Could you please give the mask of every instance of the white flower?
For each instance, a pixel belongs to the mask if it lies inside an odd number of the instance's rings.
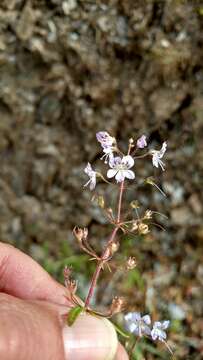
[[[134,179],[135,177],[135,175],[133,171],[132,170],[128,170],[134,165],[134,159],[129,155],[122,157],[114,157],[116,158],[111,157],[109,161],[109,165],[111,169],[108,170],[107,175],[108,178],[111,178],[115,176],[115,178],[117,181],[118,182],[122,182],[126,178],[130,179]]]
[[[151,332],[151,336],[153,340],[157,340],[157,339],[164,342],[167,336],[165,331],[163,330],[167,329],[170,323],[171,322],[167,320],[167,321],[160,322],[156,322],[153,324],[153,328]]]
[[[96,173],[92,168],[90,163],[88,163],[84,170],[85,173],[89,176],[89,180],[87,182],[84,186],[85,187],[89,185],[91,192],[96,186]]]
[[[164,167],[165,165],[161,159],[165,153],[167,147],[167,143],[165,141],[162,145],[161,149],[159,151],[155,150],[151,150],[152,157],[152,161],[153,165],[154,166],[158,168],[160,166],[163,171],[166,169]]]
[[[151,319],[149,315],[146,315],[142,317],[140,313],[136,312],[131,312],[124,316],[124,318],[126,323],[126,326],[127,330],[134,334],[138,336],[149,335],[151,334],[150,323],[151,325]]]
[[[116,142],[115,138],[111,137],[108,133],[109,132],[103,131],[99,131],[101,132],[96,133],[96,137],[97,139],[100,143],[103,149],[104,155],[100,158],[105,160],[104,161],[106,164],[113,156],[113,147],[112,145],[116,143]]]

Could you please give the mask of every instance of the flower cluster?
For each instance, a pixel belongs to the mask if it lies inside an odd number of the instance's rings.
[[[141,316],[141,314],[137,312],[131,312],[127,314],[126,314],[124,318],[125,320],[127,330],[131,333],[135,335],[140,337],[145,336],[149,336],[153,341],[158,340],[164,342],[166,342],[165,341],[167,337],[165,330],[169,327],[170,322],[168,320],[166,321],[160,322],[156,321],[152,326],[151,323],[151,319],[149,315],[147,315]]]
[[[116,182],[119,183],[124,182],[125,178],[131,180],[135,179],[135,174],[132,169],[134,166],[136,157],[133,157],[130,153],[131,148],[135,147],[131,138],[131,140],[127,155],[122,154],[122,152],[118,149],[116,139],[108,134],[109,133],[105,131],[101,131],[96,134],[96,137],[101,146],[103,150],[103,155],[100,159],[104,159],[105,164],[109,164],[109,168],[107,172],[107,178],[111,179],[111,178],[115,177]],[[164,142],[160,150],[153,149],[144,155],[152,155],[152,164],[157,168],[160,166],[162,170],[165,170],[163,161],[161,160],[165,153],[167,146],[166,142]],[[84,170],[89,177],[89,181],[83,186],[89,186],[90,190],[94,190],[96,186],[96,179],[100,174],[93,170],[89,162]],[[137,139],[136,145],[137,149],[142,149],[147,147],[147,143],[146,136],[142,135],[141,137]]]

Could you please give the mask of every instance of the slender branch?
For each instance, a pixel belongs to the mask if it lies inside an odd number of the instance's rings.
[[[121,212],[122,199],[124,188],[124,181],[121,182],[119,197],[118,209],[117,218],[117,223],[118,223],[120,222]]]
[[[105,248],[100,259],[97,264],[95,271],[92,278],[88,294],[85,303],[85,308],[88,308],[89,304],[94,292],[94,290],[96,286],[98,278],[105,262],[108,254],[110,245],[112,244],[114,240],[118,230],[120,226],[119,223],[120,223],[121,215],[122,200],[124,189],[124,181],[122,181],[120,187],[118,205],[117,218],[116,222],[116,226],[113,230]]]

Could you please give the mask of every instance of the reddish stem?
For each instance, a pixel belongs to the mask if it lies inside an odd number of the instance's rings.
[[[121,222],[120,221],[121,213],[122,199],[124,188],[124,181],[121,182],[119,197],[118,209],[117,218],[117,223]]]
[[[113,230],[105,248],[102,254],[101,258],[98,262],[94,273],[92,278],[91,283],[87,297],[85,303],[85,307],[88,308],[89,304],[94,292],[100,272],[101,271],[106,260],[107,254],[108,256],[109,247],[114,240],[114,239],[119,228],[119,225],[121,216],[121,212],[122,200],[124,188],[124,181],[121,182],[121,183],[119,195],[118,208],[117,215],[117,219],[116,221],[117,225]]]

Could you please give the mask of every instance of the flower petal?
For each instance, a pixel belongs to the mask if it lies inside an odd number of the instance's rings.
[[[85,166],[84,172],[88,175],[93,171],[90,163],[88,161],[86,168]]]
[[[151,323],[151,319],[149,315],[146,315],[142,317],[142,320],[146,323],[144,324],[150,325]]]
[[[157,321],[155,322],[154,323],[153,327],[156,328],[161,328],[162,325],[161,322]]]
[[[162,329],[167,329],[169,327],[170,321],[168,320],[164,320],[166,321],[163,321],[162,325]]]
[[[116,175],[117,171],[116,169],[109,169],[107,172],[107,177],[110,178],[114,177]]]
[[[157,331],[157,330],[153,328],[151,332],[151,336],[153,340],[156,340],[158,336]]]
[[[159,152],[159,158],[162,158],[164,154],[166,151],[167,147],[167,143],[165,141],[162,145],[162,147],[160,151]]]
[[[135,175],[133,171],[131,170],[124,170],[123,173],[124,171],[124,176],[129,179],[134,179],[135,177]]]
[[[152,157],[152,161],[153,167],[154,165],[157,169],[158,167],[158,161],[159,159],[156,152],[155,155],[154,153]]]
[[[128,155],[126,157],[125,155],[122,159],[122,164],[126,165],[127,169],[131,168],[134,164],[134,158],[133,160],[132,156]]]
[[[132,314],[132,320],[135,321],[140,321],[141,319],[141,314],[138,312],[134,312],[130,314]]]
[[[122,160],[121,159],[120,157],[113,157],[111,158],[110,158],[109,162],[109,166],[112,168],[114,168],[119,165],[120,165]]]
[[[119,170],[116,175],[115,178],[117,181],[117,182],[121,182],[124,181],[125,177],[124,172],[126,171]]]

